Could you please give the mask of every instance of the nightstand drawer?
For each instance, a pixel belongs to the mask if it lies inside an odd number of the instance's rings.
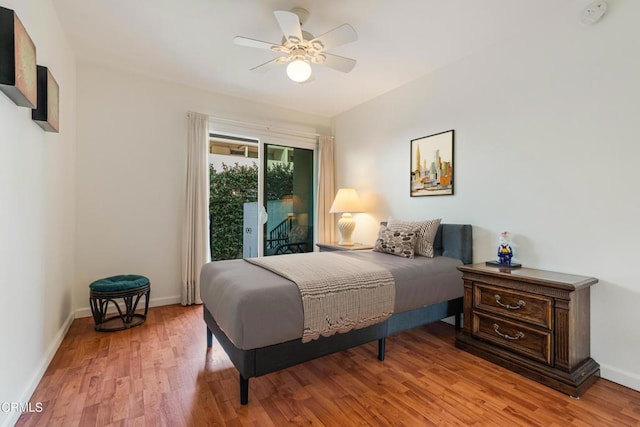
[[[543,297],[515,290],[509,290],[504,288],[478,283],[474,288],[474,295],[473,299],[475,308],[501,316],[507,316],[516,320],[530,323],[548,329],[552,329],[552,322],[553,302],[551,298]]]
[[[510,321],[506,319],[474,312],[472,326],[472,336],[485,340],[514,352],[551,366],[551,333],[548,331],[537,330],[522,323]]]

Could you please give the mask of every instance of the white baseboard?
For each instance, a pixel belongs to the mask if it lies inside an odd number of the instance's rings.
[[[177,304],[181,303],[181,296],[170,296],[172,297],[152,298],[150,299],[149,306],[152,307],[168,305]],[[75,318],[83,318],[92,316],[91,307],[84,307],[76,310],[75,313]],[[117,311],[111,303],[108,309],[108,313],[116,312]],[[140,301],[138,305],[138,310],[140,307],[144,307],[144,296]]]
[[[37,403],[29,401],[42,378],[68,331],[74,319],[74,312],[70,312],[54,339],[46,350],[40,363],[28,383],[17,402],[30,402],[33,407]],[[11,411],[6,419],[0,423],[1,427],[6,427],[15,425],[22,413]]]
[[[626,371],[606,365],[601,365],[601,377],[634,390],[640,391],[640,375],[639,375]]]

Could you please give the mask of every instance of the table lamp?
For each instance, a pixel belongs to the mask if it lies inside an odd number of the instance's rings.
[[[356,225],[355,221],[352,217],[352,213],[363,212],[362,204],[356,190],[352,188],[340,188],[337,193],[329,212],[332,213],[343,213],[338,223],[340,238],[339,244],[345,246],[353,246],[354,244],[351,237]]]

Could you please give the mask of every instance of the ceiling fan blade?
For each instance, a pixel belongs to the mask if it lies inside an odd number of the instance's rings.
[[[271,43],[253,39],[239,36],[235,36],[233,40],[235,44],[243,46],[272,50],[279,48],[279,45]]]
[[[298,43],[303,40],[301,27],[298,15],[292,12],[288,11],[274,11],[274,14],[282,31],[286,39],[295,38]]]
[[[356,64],[356,60],[324,52],[323,54],[326,58],[322,65],[324,65],[339,71],[346,73],[350,72]]]
[[[323,45],[321,50],[328,50],[335,47],[356,41],[358,38],[357,34],[351,25],[347,24],[344,24],[327,32],[313,39],[310,43],[313,47],[314,42],[319,42]]]
[[[266,62],[250,69],[250,71],[265,72],[266,72],[274,68],[279,65],[288,62],[286,61],[287,57],[279,57],[272,60]]]

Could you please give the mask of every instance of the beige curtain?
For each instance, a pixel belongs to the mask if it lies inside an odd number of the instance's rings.
[[[335,223],[333,216],[329,211],[335,196],[334,155],[334,140],[332,136],[327,136],[323,135],[319,137],[319,170],[317,200],[317,209],[318,227],[317,234],[318,242],[328,243],[337,241],[337,235]]]
[[[208,116],[191,112],[187,116],[188,125],[187,134],[187,171],[186,202],[183,229],[182,296],[181,305],[201,304],[199,279],[202,266],[210,260],[208,214],[209,181],[208,172]]]

